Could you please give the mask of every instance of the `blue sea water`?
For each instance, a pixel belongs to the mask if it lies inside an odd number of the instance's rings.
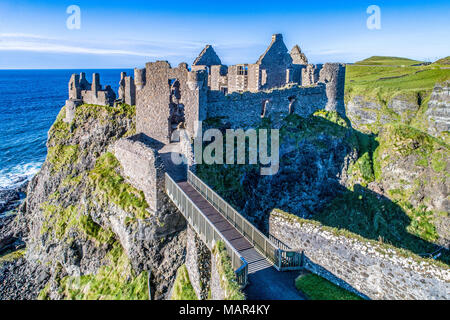
[[[46,156],[46,148],[47,134],[57,115],[68,97],[68,84],[70,77],[73,73],[86,72],[89,82],[94,72],[100,73],[101,85],[110,85],[117,94],[120,78],[120,72],[124,71],[132,75],[132,70],[115,70],[0,70],[0,189],[8,189],[16,186],[36,174],[44,161]]]

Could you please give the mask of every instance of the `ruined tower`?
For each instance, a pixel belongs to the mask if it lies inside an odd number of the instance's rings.
[[[345,87],[345,78],[346,70],[345,65],[337,63],[326,63],[323,67],[320,72],[320,77],[319,81],[326,84],[326,92],[328,103],[327,101],[326,110],[331,111],[337,111],[340,115],[345,115],[345,105],[344,101]]]
[[[135,99],[136,101],[136,89],[135,82],[131,76],[127,76],[126,72],[122,72],[121,75],[121,79],[119,85],[119,96],[118,98],[120,102],[130,105],[134,105],[136,104]]]
[[[172,142],[172,133],[181,122],[183,122],[190,135],[194,137],[194,123],[199,120],[205,120],[207,107],[208,75],[206,70],[202,70],[188,71],[187,64],[183,63],[173,69],[167,61],[158,61],[146,64],[145,79],[145,83],[137,93],[136,105],[137,109],[137,132],[141,132],[165,144]]]

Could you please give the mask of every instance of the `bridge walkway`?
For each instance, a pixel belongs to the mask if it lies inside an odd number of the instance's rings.
[[[247,262],[248,282],[244,290],[248,300],[305,300],[305,296],[295,288],[295,279],[299,275],[299,271],[291,271],[279,272],[270,261],[263,256],[246,238],[193,187],[189,182],[183,181],[179,181],[175,183],[189,198],[198,208],[201,212],[231,245]]]
[[[265,257],[261,255],[247,239],[228,221],[194,188],[187,182],[178,182],[177,184],[188,196],[211,222],[222,234],[228,241],[244,258],[248,264],[248,275],[267,268],[273,268],[271,263],[269,263]]]

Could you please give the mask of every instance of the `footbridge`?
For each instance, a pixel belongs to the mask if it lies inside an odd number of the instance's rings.
[[[281,271],[290,271],[302,269],[302,253],[292,250],[281,244],[277,244],[261,232],[192,172],[188,169],[187,180],[176,181],[167,172],[165,178],[165,185],[166,193],[209,249],[213,249],[215,242],[222,241],[225,245],[240,285],[245,288],[251,281],[253,289],[259,298],[274,299],[273,295],[280,294],[280,298],[301,299],[302,297],[295,293],[295,289],[286,289],[283,285],[287,278],[293,283],[292,276],[286,275],[281,275]],[[270,281],[270,292],[265,295],[259,291],[269,290],[265,281]],[[250,280],[258,274],[258,279]]]

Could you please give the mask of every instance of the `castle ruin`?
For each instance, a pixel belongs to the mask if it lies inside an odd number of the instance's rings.
[[[262,118],[268,117],[276,119],[291,113],[308,116],[320,108],[345,114],[344,100],[345,66],[341,64],[331,63],[315,65],[309,64],[307,58],[297,44],[289,53],[281,34],[274,34],[269,46],[256,62],[252,64],[223,65],[220,59],[211,45],[206,46],[190,67],[184,62],[173,68],[166,60],[147,63],[144,69],[134,69],[134,79],[122,72],[118,98],[108,85],[102,90],[99,74],[94,74],[92,85],[87,81],[85,75],[72,75],[69,85],[69,99],[66,103],[67,112],[65,121],[71,121],[77,106],[86,103],[112,106],[116,103],[124,103],[136,106],[136,121],[137,131],[165,144],[169,144],[174,130],[182,124],[191,137],[195,136],[194,123],[218,116],[235,128],[246,128],[258,125]]]

